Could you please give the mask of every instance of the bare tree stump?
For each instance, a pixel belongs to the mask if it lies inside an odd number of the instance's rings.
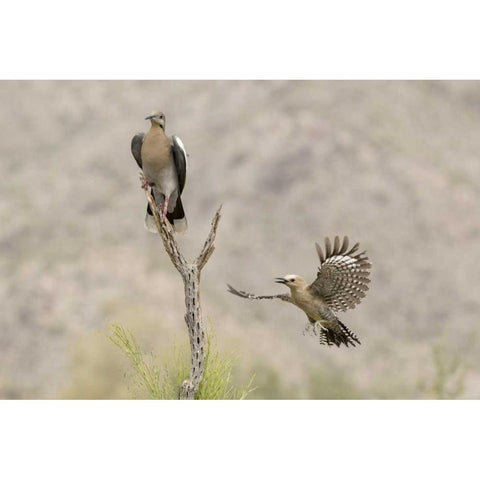
[[[180,251],[174,236],[172,227],[166,219],[162,223],[160,213],[151,192],[150,188],[146,188],[146,196],[154,216],[157,229],[161,237],[166,251],[171,261],[182,277],[184,285],[186,312],[185,317],[189,335],[191,352],[190,375],[181,385],[179,392],[179,399],[194,399],[204,374],[207,351],[207,341],[201,312],[200,299],[200,277],[201,271],[206,264],[214,250],[214,241],[222,207],[220,206],[216,212],[211,224],[211,229],[201,252],[193,263],[188,263]],[[141,180],[145,178],[142,171]]]

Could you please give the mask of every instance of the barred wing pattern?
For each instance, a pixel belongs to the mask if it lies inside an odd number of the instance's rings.
[[[335,327],[337,328],[321,328],[319,332],[314,330],[314,334],[318,336],[320,345],[324,345],[331,346],[335,345],[339,348],[342,344],[347,346],[347,349],[351,344],[354,348],[358,344],[360,345],[361,343],[354,333],[346,327],[343,323],[338,320],[338,323]]]
[[[358,242],[348,251],[349,241],[346,235],[341,245],[339,236],[335,236],[333,248],[329,239],[325,238],[325,255],[320,246],[316,242],[316,248],[320,261],[320,265],[316,280],[308,288],[312,293],[321,297],[332,311],[344,311],[355,308],[366,294],[370,281],[369,277],[371,265],[365,252],[356,253],[359,247]]]
[[[272,296],[261,295],[261,296],[250,293],[243,291],[238,290],[233,287],[229,284],[227,284],[229,292],[240,297],[244,298],[257,300],[264,299],[279,299],[291,303],[293,303],[290,295],[285,294],[271,295]]]

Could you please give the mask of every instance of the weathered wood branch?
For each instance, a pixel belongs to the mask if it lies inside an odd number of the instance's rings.
[[[201,271],[208,261],[214,250],[214,243],[222,206],[218,208],[212,221],[211,229],[200,254],[193,263],[187,262],[180,250],[173,234],[173,229],[166,218],[162,223],[159,210],[149,188],[146,188],[146,195],[156,223],[157,229],[161,237],[166,251],[171,261],[182,277],[184,285],[186,312],[185,317],[189,335],[191,352],[190,375],[180,386],[179,399],[194,399],[204,375],[207,350],[207,341],[201,312],[200,299],[200,277]],[[142,171],[141,177],[143,181],[144,176]]]

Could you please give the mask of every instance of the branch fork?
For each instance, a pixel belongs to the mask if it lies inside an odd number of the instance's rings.
[[[186,310],[185,321],[187,325],[190,341],[191,357],[190,376],[182,383],[179,393],[179,399],[194,399],[204,375],[207,351],[207,341],[200,306],[200,279],[201,271],[208,261],[215,248],[214,243],[222,206],[218,208],[211,222],[211,228],[200,254],[192,263],[187,262],[180,250],[174,236],[172,227],[166,218],[162,222],[161,213],[151,193],[151,189],[148,185],[145,189],[147,199],[154,217],[157,229],[161,237],[166,251],[175,267],[182,277],[184,285]],[[142,171],[140,178],[143,186],[147,180]]]

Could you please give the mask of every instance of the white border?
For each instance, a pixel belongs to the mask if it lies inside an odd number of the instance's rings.
[[[477,2],[404,1],[269,2],[171,1],[105,2],[86,0],[81,3],[25,0],[2,5],[0,78],[64,79],[265,78],[400,79],[423,78],[480,78]],[[191,471],[198,478],[316,478],[471,478],[477,476],[479,402],[383,402],[377,401],[355,402],[296,401],[242,402],[20,402],[0,401],[0,476],[5,479],[28,478],[191,478]]]
[[[1,403],[0,413],[2,460],[0,464],[0,476],[5,479],[24,478],[74,479],[97,478],[203,478],[207,479],[282,478],[367,478],[375,479],[434,478],[476,478],[477,466],[479,403],[470,401],[229,401],[182,402],[178,401],[13,401]]]
[[[2,6],[2,24],[0,30],[2,57],[0,68],[0,78],[67,79],[215,79],[289,78],[372,79],[480,78],[478,55],[479,36],[477,2],[463,0],[451,1],[415,1],[389,2],[377,0],[358,0],[274,2],[245,0],[241,2],[179,0],[166,2],[162,1],[112,2],[86,0],[78,4],[53,0],[38,2],[26,0]]]

